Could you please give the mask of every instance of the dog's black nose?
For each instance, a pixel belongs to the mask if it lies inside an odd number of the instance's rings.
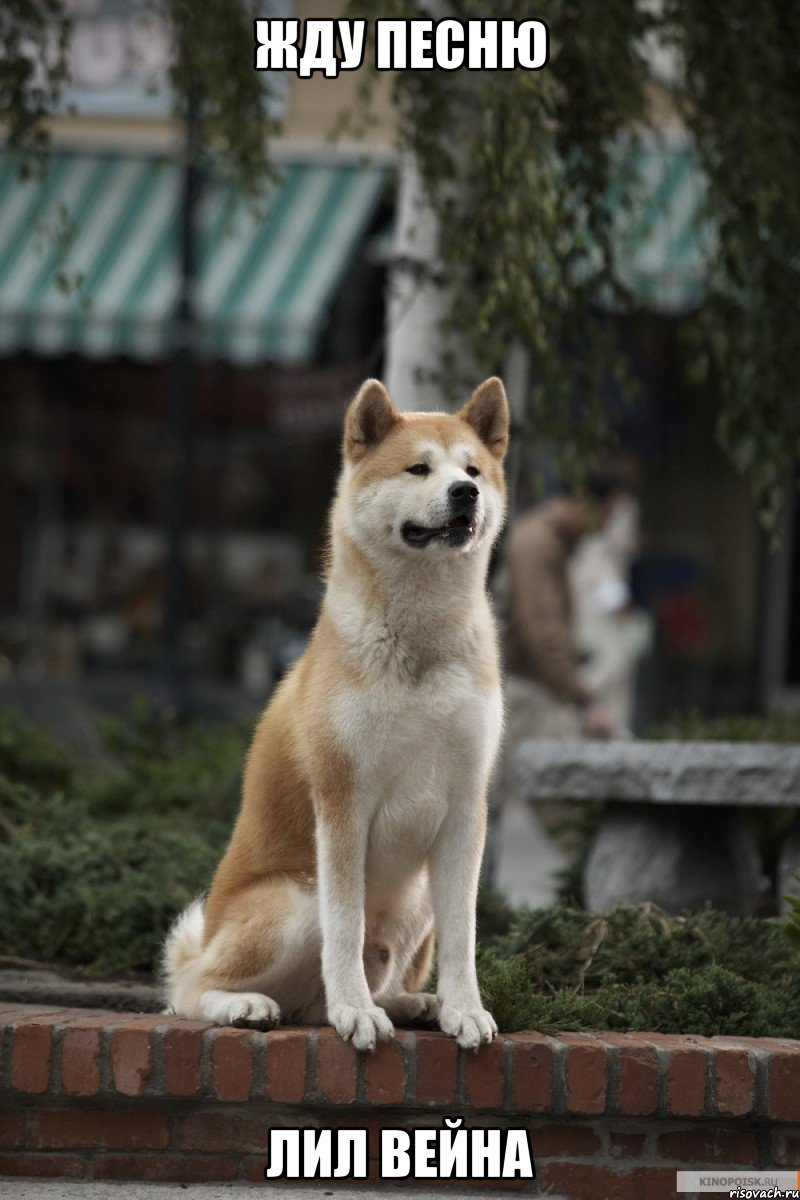
[[[473,482],[466,480],[451,484],[448,490],[448,494],[452,507],[462,511],[468,510],[475,505],[479,494],[479,489]]]

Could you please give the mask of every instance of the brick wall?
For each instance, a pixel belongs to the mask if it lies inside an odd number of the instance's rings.
[[[158,1016],[0,1005],[0,1175],[191,1181],[263,1179],[269,1129],[287,1127],[368,1127],[374,1157],[381,1126],[439,1126],[443,1115],[465,1114],[468,1125],[528,1126],[537,1167],[537,1188],[575,1200],[665,1200],[674,1195],[676,1169],[736,1167],[800,1167],[800,1042],[630,1034],[510,1034],[473,1055],[459,1052],[453,1041],[438,1033],[406,1032],[371,1056],[358,1055],[326,1029],[286,1028],[265,1034]]]

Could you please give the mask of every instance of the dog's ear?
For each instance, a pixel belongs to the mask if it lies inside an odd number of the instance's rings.
[[[395,408],[387,391],[381,382],[375,379],[368,379],[363,383],[348,409],[345,417],[344,436],[344,454],[349,461],[356,462],[383,439],[388,432],[401,418],[400,414]]]
[[[503,383],[498,377],[491,377],[480,385],[458,415],[473,428],[481,440],[495,457],[502,460],[506,454],[509,438],[509,408]]]

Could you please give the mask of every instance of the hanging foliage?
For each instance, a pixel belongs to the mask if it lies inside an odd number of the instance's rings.
[[[68,79],[67,52],[71,26],[60,0],[5,0],[0,6],[0,118],[8,148],[21,153],[28,171],[37,155],[48,145],[44,119],[58,104],[63,86]]]
[[[800,323],[800,7],[792,0],[670,0],[664,12],[664,31],[681,53],[685,66],[684,116],[697,146],[707,182],[707,212],[716,232],[717,246],[709,274],[707,300],[699,314],[696,342],[700,366],[713,369],[722,393],[717,425],[719,441],[739,470],[747,475],[766,526],[773,526],[787,482],[800,456],[800,401],[797,364]]]
[[[615,207],[629,202],[632,179],[619,172],[618,139],[645,118],[647,69],[642,44],[653,19],[627,0],[598,4],[588,0],[545,0],[534,12],[551,30],[551,53],[548,65],[537,71],[403,71],[392,76],[403,144],[413,151],[441,231],[440,252],[451,298],[440,377],[443,389],[454,378],[466,344],[469,357],[484,373],[501,372],[510,345],[516,340],[530,350],[532,384],[527,411],[528,441],[550,446],[562,475],[576,480],[610,441],[601,392],[611,375],[625,388],[624,364],[617,354],[610,324],[595,304],[599,294],[621,303],[626,295],[615,268],[612,222]],[[395,0],[387,7],[357,0],[358,15],[414,19],[432,15],[426,0]],[[486,18],[486,9],[478,0],[452,0],[446,15],[462,21]],[[492,17],[524,20],[531,16],[529,5],[513,0],[492,11]]]
[[[173,111],[178,118],[185,116],[191,93],[200,93],[204,148],[217,167],[251,195],[258,192],[270,175],[269,140],[278,124],[270,114],[271,85],[267,73],[253,70],[253,20],[264,12],[260,0],[205,0],[201,5],[188,0],[149,0],[140,10],[143,21],[150,13],[165,17],[171,29],[173,50],[168,72]],[[18,152],[24,170],[32,170],[49,143],[46,119],[60,110],[69,77],[68,51],[72,27],[64,0],[5,0],[0,7],[0,116],[8,148]]]
[[[263,5],[257,0],[202,0],[165,0],[164,8],[173,30],[175,50],[170,69],[170,80],[175,108],[179,115],[185,110],[193,87],[200,90],[204,147],[220,172],[228,176],[251,196],[259,192],[272,173],[268,155],[269,138],[277,130],[277,122],[269,115],[272,90],[267,73],[253,70],[253,20],[262,13]]]

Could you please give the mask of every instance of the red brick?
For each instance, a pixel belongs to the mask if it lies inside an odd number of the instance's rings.
[[[641,1192],[637,1194],[637,1200],[685,1200],[685,1193],[678,1193],[676,1189],[676,1171],[672,1168],[647,1167],[638,1169],[636,1174],[640,1181]]]
[[[177,1136],[177,1146],[183,1150],[197,1150],[209,1152],[231,1151],[235,1153],[267,1151],[270,1129],[264,1120],[249,1119],[239,1116],[222,1113],[197,1112],[189,1114],[180,1121]]]
[[[238,1159],[200,1155],[160,1154],[156,1155],[119,1155],[97,1156],[94,1161],[94,1178],[109,1180],[142,1180],[156,1182],[196,1183],[235,1180],[238,1176]]]
[[[694,1039],[705,1041],[714,1051],[725,1050],[729,1048],[755,1051],[759,1050],[771,1052],[798,1052],[798,1040],[765,1037],[721,1036],[705,1039]]]
[[[0,1154],[0,1176],[28,1177],[83,1178],[86,1170],[84,1162],[78,1157],[66,1155],[23,1153],[21,1154]]]
[[[404,1052],[403,1035],[399,1034],[395,1040],[379,1044],[373,1052],[366,1056],[364,1072],[367,1102],[375,1105],[400,1104],[405,1099],[406,1089],[406,1074],[404,1062]]]
[[[266,1037],[266,1059],[265,1090],[268,1097],[273,1101],[287,1103],[299,1103],[305,1094],[306,1055],[308,1038],[308,1030],[300,1028],[270,1031]]]
[[[16,1023],[28,1021],[33,1018],[59,1014],[63,1015],[67,1010],[56,1006],[36,1005],[22,1005],[9,1002],[0,1005],[0,1034],[4,1028]]]
[[[36,1149],[165,1149],[169,1140],[169,1119],[162,1113],[80,1110],[36,1110],[32,1116],[33,1128],[30,1140]]]
[[[496,1038],[490,1043],[481,1045],[476,1052],[464,1055],[464,1089],[466,1102],[476,1109],[482,1110],[502,1108],[504,1097],[504,1075],[506,1052],[506,1045],[504,1039]]]
[[[658,1067],[655,1049],[645,1036],[634,1034],[622,1034],[602,1033],[603,1040],[617,1048],[617,1067],[616,1108],[620,1114],[628,1116],[643,1116],[655,1113],[658,1106]]]
[[[690,1128],[660,1134],[658,1141],[658,1156],[664,1160],[701,1165],[714,1165],[727,1166],[744,1165],[755,1166],[758,1162],[757,1144],[752,1133],[744,1131],[729,1131],[711,1126],[706,1128]]]
[[[48,1091],[52,1053],[52,1038],[53,1026],[59,1023],[61,1017],[56,1013],[50,1016],[35,1017],[19,1022],[14,1031],[11,1053],[11,1064],[10,1079],[12,1088],[25,1093],[40,1094]]]
[[[245,1158],[243,1161],[243,1176],[246,1181],[253,1183],[258,1183],[263,1184],[265,1176],[266,1159],[263,1156],[254,1158]],[[348,1186],[355,1181],[347,1180]]]
[[[24,1143],[24,1115],[20,1109],[1,1108],[0,1113],[0,1147],[7,1148],[21,1147]]]
[[[118,1093],[130,1096],[138,1096],[143,1094],[152,1068],[153,1058],[153,1031],[148,1028],[126,1027],[113,1030],[112,1039],[111,1057],[114,1086]]]
[[[694,1117],[702,1116],[705,1111],[706,1100],[707,1064],[708,1060],[706,1052],[699,1047],[685,1046],[671,1051],[667,1067],[667,1082],[666,1101],[668,1114],[673,1116]]]
[[[356,1114],[349,1118],[341,1119],[337,1116],[334,1121],[336,1129],[366,1129],[368,1136],[368,1157],[373,1158],[379,1157],[381,1132],[386,1128],[403,1128],[410,1131],[414,1128],[413,1119],[407,1121],[387,1116],[382,1116],[378,1118],[361,1114]],[[431,1127],[427,1123],[426,1128]]]
[[[785,1130],[780,1129],[772,1131],[771,1146],[771,1156],[770,1165],[794,1168],[800,1167],[800,1130]]]
[[[543,1126],[534,1129],[532,1135],[532,1143],[534,1158],[538,1163],[539,1158],[556,1157],[583,1157],[596,1155],[601,1148],[601,1140],[590,1126],[568,1123]]]
[[[537,1176],[542,1195],[548,1190],[561,1195],[569,1196],[569,1200],[680,1200],[676,1189],[675,1169],[639,1166],[627,1171],[623,1169],[618,1173],[604,1166],[550,1162],[544,1164]]]
[[[69,1020],[61,1021],[63,1030],[101,1029],[108,1026],[120,1024],[120,1014],[116,1012],[95,1010],[80,1010],[80,1012],[71,1012]]]
[[[736,1117],[746,1116],[753,1112],[755,1101],[755,1072],[746,1050],[726,1049],[713,1054],[713,1086],[714,1110],[720,1115]]]
[[[343,1041],[333,1029],[325,1028],[318,1032],[315,1085],[315,1090],[324,1099],[333,1104],[347,1104],[355,1101],[357,1080],[357,1054],[353,1047]]]
[[[182,1022],[172,1025],[164,1031],[162,1044],[164,1093],[169,1096],[189,1097],[197,1094],[202,1085],[202,1067],[203,1033],[212,1026],[203,1023]]]
[[[567,1111],[580,1115],[597,1115],[604,1112],[605,1105],[606,1051],[603,1046],[585,1036],[578,1034],[562,1034],[559,1040],[565,1044],[567,1049],[566,1071]]]
[[[787,1122],[800,1121],[800,1049],[790,1051],[783,1048],[772,1053],[769,1065],[769,1116],[774,1119]]]
[[[215,1029],[213,1034],[212,1055],[213,1086],[216,1097],[223,1101],[242,1101],[249,1098],[252,1087],[254,1035],[250,1030],[230,1028]]]
[[[511,1090],[510,1103],[513,1110],[522,1113],[532,1113],[549,1112],[553,1110],[552,1089],[553,1085],[554,1052],[552,1043],[546,1037],[528,1033],[510,1035],[507,1040],[511,1046]]]
[[[456,1092],[458,1048],[454,1039],[443,1034],[424,1031],[416,1034],[417,1042],[416,1052],[417,1068],[416,1097],[418,1105],[433,1106],[444,1106],[452,1103]],[[466,1055],[467,1060],[472,1055]]]
[[[609,1155],[612,1159],[626,1158],[639,1159],[643,1157],[646,1139],[646,1135],[642,1133],[610,1131],[608,1143]]]
[[[550,1192],[569,1197],[569,1200],[642,1200],[642,1185],[639,1172],[633,1171],[626,1174],[620,1174],[605,1166],[548,1161],[542,1164],[541,1168],[537,1168],[537,1182],[542,1195]]]
[[[64,1031],[62,1040],[60,1070],[63,1087],[69,1095],[88,1096],[96,1094],[100,1087],[100,1072],[101,1052],[100,1029],[89,1027],[87,1028],[68,1028]]]

